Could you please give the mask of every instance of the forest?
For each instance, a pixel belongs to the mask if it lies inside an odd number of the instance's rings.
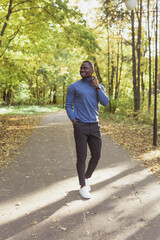
[[[40,105],[53,104],[64,105],[67,88],[69,84],[79,79],[79,68],[82,61],[87,59],[93,61],[95,68],[95,74],[98,79],[105,87],[106,91],[110,98],[110,104],[106,111],[114,114],[118,114],[135,117],[139,115],[142,120],[149,123],[153,122],[153,113],[155,105],[154,101],[155,93],[155,69],[157,69],[157,95],[159,99],[160,85],[160,74],[158,62],[160,45],[160,17],[157,19],[156,10],[156,1],[160,6],[160,2],[155,0],[138,0],[135,10],[130,10],[126,8],[125,3],[119,0],[111,0],[93,1],[93,4],[88,4],[85,15],[78,7],[78,3],[82,5],[89,1],[47,0],[0,0],[0,91],[0,102],[1,106],[20,105]],[[156,39],[156,32],[159,37]],[[94,5],[98,1],[98,5]]]

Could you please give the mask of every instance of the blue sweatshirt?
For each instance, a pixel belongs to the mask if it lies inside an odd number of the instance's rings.
[[[65,105],[68,116],[72,122],[73,118],[81,122],[88,123],[93,123],[98,122],[99,108],[99,101],[103,106],[107,106],[109,102],[109,99],[106,94],[105,91],[104,87],[100,84],[99,85],[100,89],[98,92],[93,85],[90,84],[91,78],[85,78],[71,84],[68,88],[66,98],[66,105]],[[74,106],[74,111],[73,108],[73,104]]]

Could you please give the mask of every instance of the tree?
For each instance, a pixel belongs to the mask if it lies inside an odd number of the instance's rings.
[[[67,5],[67,1],[55,0],[56,1],[46,0],[48,1],[41,0],[31,1],[33,0],[17,1],[9,0],[7,2],[2,0],[2,8],[3,12],[2,21],[0,24],[1,31],[0,46],[0,58],[1,64],[0,71],[0,75],[3,76],[0,80],[0,84],[2,88],[1,96],[6,103],[11,102],[11,96],[17,92],[15,86],[20,86],[21,81],[25,81],[28,85],[33,98],[34,98],[39,102],[40,99],[49,94],[50,90],[48,76],[55,75],[57,64],[61,64],[61,59],[66,53],[70,52],[74,53],[77,47],[81,53],[85,51],[89,54],[96,50],[98,47],[94,35],[89,28],[88,30],[85,22],[82,18],[82,15],[74,9],[69,9]],[[2,73],[7,66],[7,70],[5,75]],[[51,70],[50,65],[54,66],[56,68]],[[10,96],[10,101],[7,101],[7,96]],[[45,76],[42,69],[46,69]],[[8,79],[12,79],[9,83]],[[54,81],[52,85],[56,85]],[[11,92],[12,88],[12,94],[8,94]]]

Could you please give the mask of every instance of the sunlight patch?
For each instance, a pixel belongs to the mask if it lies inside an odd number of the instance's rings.
[[[95,189],[92,193],[93,198],[86,203],[86,201],[82,201],[78,193],[79,188],[77,182],[77,177],[70,178],[56,183],[52,185],[47,188],[41,189],[38,192],[29,194],[21,198],[19,198],[0,204],[0,210],[1,214],[0,219],[0,224],[5,224],[9,222],[13,221],[19,218],[30,214],[33,212],[43,208],[49,205],[57,202],[64,198],[73,191],[77,190],[78,201],[75,193],[75,200],[70,203],[71,204],[72,214],[78,212],[82,210],[82,208],[87,209],[92,206],[93,207],[116,194],[117,190],[121,188],[121,189],[130,184],[136,183],[138,181],[142,181],[146,177],[145,170],[141,171],[139,174],[131,173],[131,174],[125,171],[128,170],[128,166],[124,165],[119,167],[100,169],[96,171],[92,180],[91,185],[96,188],[98,185],[98,190]],[[63,217],[69,213],[65,205],[54,214]],[[124,171],[124,176],[119,174],[123,174]]]

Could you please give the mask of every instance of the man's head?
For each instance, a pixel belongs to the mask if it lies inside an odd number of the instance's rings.
[[[84,61],[81,66],[80,69],[80,74],[82,78],[84,78],[91,77],[94,71],[94,64],[93,66],[92,62],[88,61]]]

